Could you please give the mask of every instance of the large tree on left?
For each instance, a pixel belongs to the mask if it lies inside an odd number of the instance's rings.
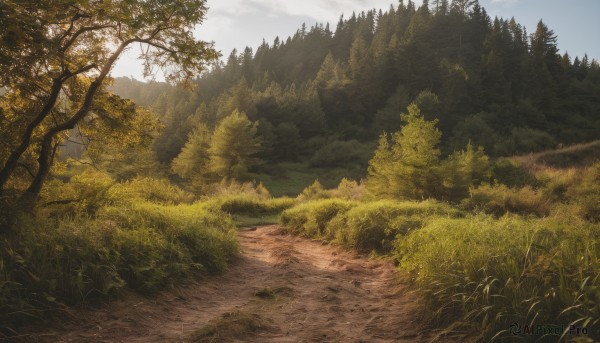
[[[192,30],[204,20],[207,9],[205,0],[5,0],[0,2],[0,87],[7,91],[0,100],[0,193],[4,190],[8,182],[26,153],[33,156],[37,164],[31,173],[33,178],[25,193],[37,197],[52,165],[59,136],[73,129],[91,113],[103,113],[102,107],[114,108],[114,97],[107,93],[104,88],[112,67],[124,51],[132,46],[141,46],[140,58],[144,64],[146,74],[152,74],[154,66],[162,69],[167,80],[174,82],[186,82],[206,68],[207,62],[219,56],[210,43],[195,40]]]

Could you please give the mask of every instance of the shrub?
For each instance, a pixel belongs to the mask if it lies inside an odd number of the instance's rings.
[[[366,191],[364,183],[360,183],[356,181],[343,178],[336,189],[332,190],[332,196],[338,198],[349,200],[358,200],[362,199],[365,195],[365,191]]]
[[[339,199],[327,199],[303,203],[283,212],[280,221],[290,232],[309,237],[321,238],[341,244],[347,247],[363,251],[375,251],[385,253],[391,251],[392,243],[396,236],[406,234],[409,230],[420,227],[422,222],[427,216],[441,214],[453,216],[460,216],[461,212],[453,209],[447,205],[433,201],[417,202],[401,202],[386,200],[368,203],[355,202]]]
[[[499,159],[492,165],[492,177],[496,182],[512,187],[522,187],[527,185],[536,186],[539,184],[534,175],[527,170],[524,166],[515,163],[507,159]]]
[[[552,206],[552,201],[541,191],[537,191],[528,186],[521,188],[510,188],[504,185],[484,185],[472,190],[470,198],[463,200],[462,204],[463,208],[470,210],[479,210],[499,216],[506,214],[508,212],[526,215],[530,214],[540,217],[549,216]]]
[[[321,237],[325,233],[325,229],[329,221],[339,214],[347,211],[358,204],[355,202],[338,199],[323,199],[314,201],[303,203],[284,211],[281,215],[280,220],[281,224],[287,228],[291,233],[298,234],[309,237]]]
[[[131,181],[116,184],[110,188],[108,194],[113,202],[139,200],[144,200],[164,204],[170,204],[191,203],[193,200],[193,195],[172,184],[167,180],[163,179],[143,178],[137,178]]]
[[[40,199],[45,202],[42,207],[46,207],[50,206],[52,208],[44,208],[45,214],[54,216],[67,215],[73,216],[79,213],[84,212],[89,215],[93,215],[101,208],[111,202],[109,191],[115,182],[106,174],[90,169],[86,169],[85,171],[70,178],[69,182],[62,182],[58,180],[52,180],[44,189]]]
[[[206,193],[212,197],[222,197],[244,195],[259,199],[269,199],[271,196],[267,188],[261,182],[257,184],[256,182],[247,182],[241,183],[234,180],[226,181],[228,180],[224,180],[219,183],[205,187],[210,190]]]
[[[416,202],[401,202],[389,200],[383,200],[374,202],[360,204],[343,213],[344,219],[337,218],[329,223],[327,230],[331,237],[335,237],[335,241],[348,247],[367,252],[374,251],[381,253],[389,253],[392,249],[394,239],[406,234],[411,230],[419,228],[428,217],[433,215],[444,214],[455,216],[460,215],[459,211],[453,210],[448,206],[434,201]]]
[[[299,201],[306,201],[313,200],[331,198],[331,192],[324,189],[322,185],[319,180],[315,180],[312,184],[304,189],[297,197]]]
[[[291,207],[295,204],[296,200],[289,198],[280,198],[264,200],[261,200],[247,196],[231,196],[233,197],[217,198],[211,201],[219,202],[219,208],[223,211],[230,214],[260,215],[282,213],[280,212]]]

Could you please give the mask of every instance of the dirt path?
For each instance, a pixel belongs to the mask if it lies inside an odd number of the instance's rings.
[[[416,312],[415,296],[405,291],[395,280],[394,268],[388,263],[370,261],[356,254],[310,240],[281,234],[277,225],[239,232],[240,241],[243,251],[242,259],[221,276],[207,278],[150,299],[134,295],[98,309],[79,310],[62,327],[29,337],[35,341],[70,342],[186,342],[196,331],[196,342],[242,341],[247,342],[424,342],[431,338],[421,329]],[[204,327],[204,331],[198,335],[197,330]]]

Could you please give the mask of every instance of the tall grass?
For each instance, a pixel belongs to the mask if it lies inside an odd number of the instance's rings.
[[[0,336],[11,327],[34,318],[44,318],[65,304],[73,304],[84,300],[116,294],[125,287],[144,293],[153,292],[185,279],[195,271],[217,273],[223,271],[239,251],[234,221],[220,208],[204,202],[191,203],[192,196],[163,180],[141,179],[118,184],[103,175],[85,173],[76,177],[72,183],[54,182],[44,195],[45,199],[64,199],[64,201],[42,203],[35,216],[25,214],[16,217],[10,234],[2,237],[0,259]]]
[[[359,202],[333,198],[311,201],[303,203],[283,212],[280,221],[290,232],[308,237],[323,239],[361,251],[370,252],[389,253],[393,246],[393,242],[398,235],[402,236],[411,230],[420,228],[425,219],[433,215],[461,216],[461,212],[446,205],[435,201],[415,202],[401,202],[390,200],[384,200],[372,202]]]
[[[513,323],[535,325],[540,324],[569,325],[574,324],[591,329],[600,327],[600,248],[600,226],[580,221],[560,221],[556,219],[525,219],[515,216],[507,216],[497,219],[487,216],[477,215],[461,219],[439,218],[429,221],[422,229],[413,231],[404,239],[398,240],[396,253],[401,269],[407,272],[420,290],[427,305],[436,319],[461,317],[468,322],[479,322],[486,339],[509,337],[508,328]],[[598,330],[591,334],[598,338]]]

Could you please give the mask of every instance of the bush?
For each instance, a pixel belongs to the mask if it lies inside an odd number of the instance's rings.
[[[72,216],[84,212],[89,215],[93,215],[101,208],[111,202],[109,191],[116,182],[106,174],[90,169],[86,169],[85,171],[72,177],[66,183],[56,179],[48,183],[44,188],[40,198],[41,207],[45,212],[45,214],[55,216],[68,215]]]
[[[332,196],[338,198],[349,200],[358,200],[362,199],[365,195],[365,191],[366,191],[364,183],[360,183],[356,181],[343,178],[336,189],[332,190]]]
[[[527,185],[534,186],[540,185],[539,183],[533,174],[529,172],[526,168],[507,159],[499,159],[492,165],[492,177],[496,182],[512,187],[523,187]]]
[[[576,323],[581,327],[598,328],[600,321],[600,309],[597,305],[600,300],[600,251],[597,244],[600,238],[599,226],[583,222],[564,222],[553,219],[525,219],[513,216],[507,216],[497,220],[491,217],[479,215],[462,219],[439,218],[429,221],[422,229],[411,231],[405,239],[398,240],[396,255],[400,262],[400,268],[406,272],[419,288],[426,304],[437,318],[462,318],[470,322],[480,322],[487,342],[495,334],[507,336],[507,329],[511,323],[543,324]],[[600,332],[596,331],[589,336],[598,339]]]
[[[113,202],[138,200],[142,200],[164,204],[170,204],[191,203],[193,200],[193,195],[172,184],[166,179],[138,178],[131,181],[116,184],[110,188],[108,195]]]
[[[309,237],[320,238],[362,251],[374,251],[386,253],[391,251],[393,241],[397,235],[404,235],[410,230],[420,227],[427,216],[441,214],[453,216],[460,216],[461,212],[441,203],[433,201],[417,202],[401,202],[386,200],[368,203],[355,202],[339,199],[329,199],[306,202],[283,212],[280,221],[290,232]]]
[[[472,190],[470,198],[463,200],[462,207],[468,210],[479,210],[499,216],[503,215],[509,212],[526,215],[534,215],[540,217],[548,216],[552,208],[552,199],[548,198],[542,191],[538,191],[528,186],[521,188],[510,188],[504,185],[484,185]]]
[[[443,214],[455,216],[462,214],[446,205],[434,201],[416,202],[400,202],[387,200],[359,204],[343,214],[343,221],[339,218],[335,221],[331,221],[328,230],[335,238],[336,242],[357,250],[366,252],[375,251],[381,253],[387,253],[391,252],[394,240],[406,234],[411,230],[419,228],[429,216]]]
[[[281,213],[282,211],[291,207],[296,203],[295,199],[285,197],[270,199],[258,199],[252,196],[244,195],[238,195],[236,196],[230,196],[213,198],[205,202],[205,206],[215,208],[230,214],[236,214],[256,216]]]
[[[289,232],[302,235],[308,237],[322,237],[325,232],[325,229],[330,220],[340,213],[345,212],[358,204],[355,202],[338,199],[323,199],[314,201],[303,203],[287,210],[282,213],[280,218],[280,222]]]
[[[331,191],[325,190],[319,180],[315,180],[312,184],[304,189],[297,197],[299,201],[305,201],[331,198]]]

